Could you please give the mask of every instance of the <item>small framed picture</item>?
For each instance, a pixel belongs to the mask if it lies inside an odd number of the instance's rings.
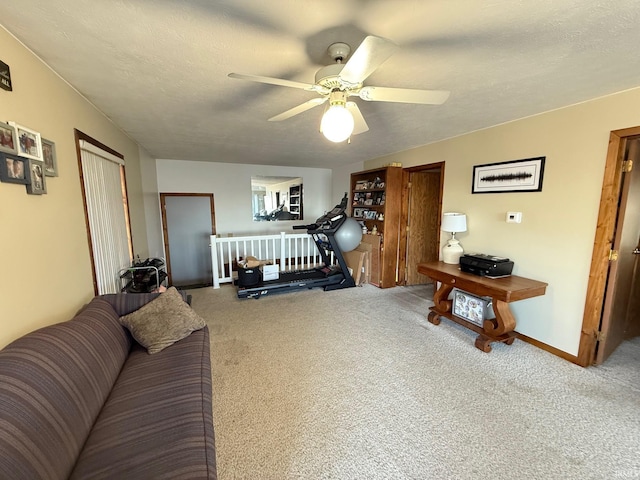
[[[29,182],[26,173],[28,160],[11,154],[0,153],[0,181],[8,183],[22,184],[25,185]]]
[[[9,122],[10,125],[14,126],[16,130],[17,142],[16,146],[18,155],[31,159],[42,161],[42,146],[40,133],[15,123],[16,122]]]
[[[478,297],[457,289],[454,289],[453,294],[453,300],[452,313],[456,316],[464,319],[478,326],[482,327],[485,319],[493,317],[493,311],[491,307],[491,299]]]
[[[27,163],[28,169],[27,167],[26,175],[28,180],[27,187],[27,194],[38,195],[46,194],[46,188],[44,168],[44,161],[29,159]]]
[[[0,122],[0,152],[3,152],[13,154],[17,154],[17,141],[16,132],[15,128],[11,125],[6,123]]]
[[[362,218],[363,216],[363,209],[361,208],[355,208],[353,211],[353,217],[356,218]]]
[[[44,171],[46,176],[54,177],[58,177],[57,156],[56,158],[55,142],[42,138],[41,140],[42,144],[43,159],[44,165]]]

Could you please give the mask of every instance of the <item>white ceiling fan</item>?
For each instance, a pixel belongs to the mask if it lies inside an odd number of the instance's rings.
[[[330,140],[336,142],[344,141],[353,135],[365,132],[369,129],[364,118],[355,102],[347,100],[349,96],[356,96],[367,101],[395,102],[440,105],[445,102],[451,92],[439,90],[426,90],[367,86],[363,85],[364,80],[395,52],[397,45],[386,39],[374,36],[367,36],[349,59],[344,63],[351,51],[350,46],[344,43],[335,43],[329,46],[328,53],[336,63],[324,67],[317,71],[314,84],[310,84],[269,77],[232,73],[227,76],[233,78],[301,89],[318,93],[320,97],[315,98],[268,119],[270,121],[282,121],[329,101],[329,107],[323,116],[320,130]]]

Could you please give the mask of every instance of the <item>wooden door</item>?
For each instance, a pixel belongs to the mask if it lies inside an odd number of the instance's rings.
[[[438,260],[439,254],[441,204],[443,171],[443,165],[437,164],[413,168],[408,170],[408,182],[405,198],[406,206],[403,210],[403,223],[406,227],[401,256],[401,272],[404,272],[404,284],[408,286],[431,283],[430,278],[417,272],[417,264]]]
[[[640,282],[636,279],[639,272],[637,264],[639,255],[637,254],[640,236],[640,156],[640,139],[635,138],[625,142],[625,164],[629,165],[623,175],[612,250],[618,255],[611,260],[605,295],[602,320],[600,328],[601,333],[596,355],[596,365],[604,362],[608,357],[626,338],[630,338],[638,329],[638,298],[640,294]]]
[[[626,340],[640,336],[640,237],[638,240],[638,244],[634,250],[634,264],[631,289],[629,302],[626,314],[627,320],[627,326],[625,334],[625,340]]]

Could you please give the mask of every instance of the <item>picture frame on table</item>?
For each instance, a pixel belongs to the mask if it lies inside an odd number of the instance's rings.
[[[17,154],[17,137],[15,128],[11,125],[7,123],[0,122],[0,152],[12,154]]]
[[[33,195],[41,195],[47,193],[44,166],[44,162],[39,160],[29,159],[28,158],[26,174],[28,180],[27,187],[27,193]]]
[[[478,326],[482,327],[485,319],[491,316],[491,300],[486,298],[482,298],[468,293],[458,289],[454,289],[453,292],[452,313],[456,316],[464,319]]]
[[[472,194],[483,193],[531,192],[538,192],[542,190],[542,184],[546,157],[535,157],[526,159],[511,161],[473,166]]]
[[[42,150],[44,167],[45,175],[51,177],[58,177],[58,172],[57,159],[55,145],[53,141],[42,138],[41,140],[42,144]]]
[[[26,185],[28,182],[28,178],[26,172],[28,166],[27,164],[28,160],[19,156],[0,152],[0,181],[7,183],[10,183]]]
[[[40,133],[26,127],[10,121],[9,124],[13,126],[16,130],[17,144],[16,143],[17,154],[26,158],[42,161],[42,145]]]

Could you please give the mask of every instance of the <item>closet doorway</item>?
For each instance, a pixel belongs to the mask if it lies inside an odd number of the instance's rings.
[[[199,288],[212,285],[212,276],[210,250],[210,236],[215,234],[215,211],[213,194],[197,193],[161,193],[160,198],[163,228],[163,233],[169,285],[182,289]]]
[[[407,168],[403,169],[403,185],[399,257],[398,284],[406,286],[433,283],[428,277],[417,272],[417,265],[424,262],[437,261],[439,257],[440,231],[440,221],[442,206],[442,196],[444,181],[444,162]]]
[[[583,366],[603,363],[622,342],[640,335],[639,297],[640,293],[640,201],[640,126],[611,132],[603,182],[602,192],[589,279],[582,331],[577,363]]]

